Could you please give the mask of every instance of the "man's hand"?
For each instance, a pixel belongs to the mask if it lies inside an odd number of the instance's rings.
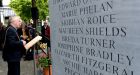
[[[20,41],[22,41],[24,46],[26,45],[26,41],[22,40]]]

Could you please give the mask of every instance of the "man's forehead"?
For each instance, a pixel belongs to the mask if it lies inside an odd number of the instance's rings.
[[[11,21],[12,22],[16,21],[20,21],[20,18],[12,18]]]
[[[44,22],[44,23],[48,23],[48,20],[47,20],[45,21]]]
[[[48,22],[44,22],[44,24],[48,24]]]

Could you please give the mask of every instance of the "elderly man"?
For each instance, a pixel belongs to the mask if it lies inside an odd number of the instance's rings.
[[[8,65],[8,73],[6,74],[11,75],[20,75],[20,61],[22,57],[22,56],[25,52],[26,51],[24,45],[27,43],[23,40],[20,40],[19,35],[18,37],[17,29],[21,27],[21,25],[22,21],[19,16],[12,16],[14,17],[10,17],[9,20],[9,24],[6,30],[6,34],[5,34],[6,36],[4,41],[5,41],[3,53],[3,57],[4,61],[7,61]]]
[[[41,28],[42,37],[43,37],[42,41],[43,43],[47,43],[48,47],[50,47],[50,28],[48,20],[47,19],[44,23],[44,24]]]

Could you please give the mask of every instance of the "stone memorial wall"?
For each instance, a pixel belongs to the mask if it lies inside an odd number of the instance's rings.
[[[140,0],[50,0],[49,2],[50,16],[51,24],[50,22],[51,30],[51,47],[52,57],[53,71],[53,75],[140,75],[140,17]]]

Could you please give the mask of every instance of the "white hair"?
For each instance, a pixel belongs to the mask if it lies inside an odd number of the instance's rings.
[[[13,23],[11,22],[14,22],[16,20],[20,20],[22,19],[18,16],[13,16],[9,17],[8,25],[9,23],[9,25]]]

